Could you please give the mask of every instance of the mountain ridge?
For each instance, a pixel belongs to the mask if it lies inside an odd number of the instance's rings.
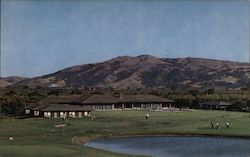
[[[5,87],[13,85],[26,79],[28,79],[26,77],[12,76],[7,76],[9,77],[5,77],[1,78],[0,76],[0,87]]]
[[[245,62],[237,62],[220,60],[201,58],[188,57],[186,58],[159,58],[149,55],[134,56],[136,57],[128,56],[119,56],[106,61],[90,64],[77,65],[63,69],[53,73],[41,76],[23,80],[14,84],[14,86],[19,86],[26,85],[33,88],[38,86],[47,87],[90,87],[110,88],[119,89],[156,88],[181,88],[185,87],[189,88],[242,88],[249,82],[250,76],[250,64]]]

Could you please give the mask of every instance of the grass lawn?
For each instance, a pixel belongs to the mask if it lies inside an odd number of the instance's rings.
[[[116,157],[129,156],[94,149],[83,146],[79,144],[79,140],[89,139],[99,137],[121,136],[132,135],[175,134],[204,134],[215,135],[238,136],[242,136],[250,138],[250,113],[231,112],[219,111],[202,111],[196,110],[192,112],[157,112],[135,111],[97,111],[92,114],[96,117],[93,121],[91,118],[75,119],[53,119],[39,118],[17,119],[10,118],[0,120],[0,157],[31,157],[35,156],[40,157],[62,157],[66,156],[83,157],[102,157],[106,156],[111,157]],[[219,123],[221,128],[217,130],[210,128],[210,122]],[[67,124],[66,128],[55,128],[54,125],[63,123]],[[145,117],[145,113],[150,113],[150,117],[147,121]],[[230,127],[228,130],[225,126],[226,121],[230,123]],[[9,136],[13,136],[14,140],[9,142],[8,138]]]

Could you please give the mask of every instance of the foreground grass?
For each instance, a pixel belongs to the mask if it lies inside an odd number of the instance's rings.
[[[113,157],[129,156],[93,149],[79,145],[79,141],[86,139],[101,137],[124,136],[129,135],[178,134],[193,134],[214,135],[229,136],[250,137],[250,114],[247,113],[216,111],[204,111],[182,112],[157,112],[135,111],[101,111],[92,113],[96,117],[93,121],[91,118],[77,119],[67,119],[64,121],[60,119],[31,118],[27,119],[4,119],[0,121],[0,157],[31,157],[35,156],[42,157],[72,156],[79,157],[85,156],[102,157],[106,156]],[[209,128],[211,121],[215,123],[218,122],[221,127],[219,130]],[[53,127],[55,124],[65,123],[69,125],[63,129]],[[147,121],[145,117],[145,113],[150,113],[150,117]],[[225,126],[226,121],[230,123],[230,127],[228,130]],[[7,137],[12,136],[14,137],[14,141],[9,141]]]

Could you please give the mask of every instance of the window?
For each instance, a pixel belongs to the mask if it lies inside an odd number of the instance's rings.
[[[125,104],[125,108],[132,108],[132,104]]]
[[[57,112],[54,112],[54,118],[57,118],[58,116]]]
[[[39,116],[39,111],[34,111],[34,115],[37,116]]]
[[[96,109],[99,110],[97,109],[102,110],[103,108],[103,106],[101,105],[96,105],[95,104],[94,109]]]
[[[122,109],[122,104],[115,104],[114,107],[116,109]]]
[[[30,114],[30,110],[25,110],[25,114]]]
[[[75,112],[69,112],[69,117],[70,117],[74,118],[75,116]]]
[[[155,109],[159,109],[160,108],[160,104],[152,104],[152,108]]]
[[[44,117],[51,117],[51,112],[44,112]]]
[[[112,105],[104,105],[103,108],[106,109],[112,109]]]
[[[64,112],[60,112],[60,117],[63,118],[64,118]]]
[[[141,104],[134,104],[134,106],[133,104],[134,108],[141,108]]]
[[[169,108],[169,104],[162,104],[162,108]]]
[[[88,116],[88,112],[84,112],[84,116]]]

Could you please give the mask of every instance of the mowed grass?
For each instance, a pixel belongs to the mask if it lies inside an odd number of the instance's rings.
[[[31,157],[35,156],[42,157],[62,157],[66,156],[83,157],[111,157],[130,156],[89,148],[79,144],[79,140],[101,137],[127,136],[130,135],[153,135],[182,134],[213,135],[250,137],[250,113],[218,111],[207,111],[193,110],[195,111],[173,112],[157,112],[135,111],[97,111],[92,114],[96,117],[93,121],[91,118],[75,119],[53,119],[39,118],[17,119],[10,118],[0,120],[0,157]],[[211,120],[214,124],[218,122],[220,125],[220,129],[211,129],[210,125]],[[55,128],[54,125],[62,123],[66,123],[68,127],[62,128]],[[145,114],[147,113],[151,114],[149,119],[145,119]],[[225,125],[227,121],[231,124],[228,130]],[[9,136],[13,136],[14,140],[9,142],[8,138]]]

